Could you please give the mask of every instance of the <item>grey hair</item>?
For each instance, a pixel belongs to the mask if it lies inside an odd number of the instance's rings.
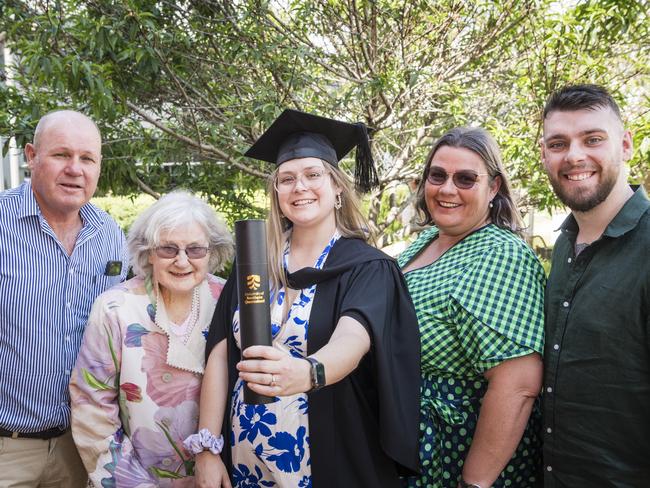
[[[478,155],[484,163],[491,183],[498,177],[501,179],[501,184],[497,193],[492,201],[492,207],[488,208],[491,222],[499,227],[510,230],[516,233],[520,233],[523,227],[523,222],[511,193],[509,181],[503,165],[500,151],[496,142],[489,132],[479,127],[460,127],[452,129],[439,138],[434,144],[427,157],[421,179],[418,186],[416,198],[416,206],[423,218],[419,224],[424,225],[435,224],[429,214],[424,193],[427,178],[433,157],[440,148],[446,146],[457,148],[463,148],[471,151]]]
[[[127,244],[131,258],[131,264],[136,275],[151,278],[153,270],[149,260],[150,251],[160,244],[160,237],[162,233],[176,230],[195,222],[204,230],[210,250],[208,269],[212,271],[222,270],[233,255],[233,238],[228,228],[212,207],[186,190],[176,190],[162,197],[138,216],[128,232]]]

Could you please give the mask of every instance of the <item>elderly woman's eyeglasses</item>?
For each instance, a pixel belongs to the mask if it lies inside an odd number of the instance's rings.
[[[274,178],[274,187],[278,193],[291,193],[299,180],[305,188],[309,190],[316,190],[322,187],[328,173],[324,168],[315,168],[313,169],[308,169],[299,174],[287,173],[278,173]]]
[[[179,248],[175,246],[160,246],[155,248],[156,255],[160,258],[166,259],[170,259],[174,258],[178,255],[180,251],[183,251],[186,255],[188,259],[198,259],[203,258],[207,255],[209,248],[207,247],[193,246],[185,248]]]
[[[439,167],[431,167],[428,174],[427,179],[429,183],[436,186],[440,186],[444,184],[450,175],[455,186],[460,189],[471,189],[477,182],[480,176],[485,176],[489,174],[485,173],[477,173],[471,170],[463,170],[455,172],[448,172]]]

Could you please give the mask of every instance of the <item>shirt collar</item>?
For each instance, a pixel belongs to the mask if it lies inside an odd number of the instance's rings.
[[[23,192],[22,204],[18,211],[18,218],[23,218],[33,216],[42,217],[41,211],[32,189],[31,182],[27,179],[23,184],[22,192]],[[105,222],[105,215],[96,207],[89,203],[87,203],[80,208],[79,212],[84,226],[90,226],[96,228],[101,227]]]
[[[40,216],[41,214],[40,209],[33,193],[30,181],[26,180],[22,186],[22,204],[18,211],[18,217],[21,218],[32,216]]]
[[[615,238],[621,236],[635,228],[641,218],[650,207],[650,202],[643,187],[635,185],[630,185],[634,191],[633,195],[627,200],[621,209],[608,225],[603,233],[604,236]],[[561,232],[574,235],[578,233],[579,228],[574,216],[571,213],[560,226]]]

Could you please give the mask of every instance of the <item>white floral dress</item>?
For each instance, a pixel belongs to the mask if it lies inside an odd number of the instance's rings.
[[[238,380],[233,391],[232,416],[232,434],[231,439],[233,467],[232,475],[234,486],[238,488],[267,487],[311,487],[311,477],[307,394],[303,393],[285,397],[276,397],[274,402],[264,405],[252,405],[243,403],[243,382]],[[307,334],[312,303],[316,290],[316,285],[300,290],[291,306],[286,320],[283,324],[285,289],[280,289],[276,296],[271,297],[271,314],[273,346],[296,357],[305,357],[307,353]],[[337,231],[317,260],[314,267],[321,270],[333,245],[340,236]],[[239,308],[233,316],[233,331],[238,347],[240,347]],[[288,268],[289,252],[289,242],[284,252],[284,265]]]
[[[198,319],[184,340],[171,329],[162,301],[156,312],[142,278],[136,277],[101,294],[94,303],[70,383],[71,405],[71,425],[74,439],[93,486],[98,488],[194,488],[194,457],[184,448],[182,441],[197,430],[201,380],[204,368],[204,356],[207,331],[213,311],[224,285],[223,279],[209,275],[198,287],[199,302]]]

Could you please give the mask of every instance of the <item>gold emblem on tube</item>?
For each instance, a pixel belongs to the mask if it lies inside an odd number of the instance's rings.
[[[251,275],[247,275],[247,285],[250,290],[257,290],[260,286],[260,284],[261,280],[259,275],[255,274]]]
[[[246,279],[247,289],[248,289],[244,295],[244,300],[245,304],[260,304],[265,302],[264,295],[264,290],[256,291],[260,289],[261,283],[261,279],[260,275],[254,274],[250,274],[252,275],[247,275]]]

